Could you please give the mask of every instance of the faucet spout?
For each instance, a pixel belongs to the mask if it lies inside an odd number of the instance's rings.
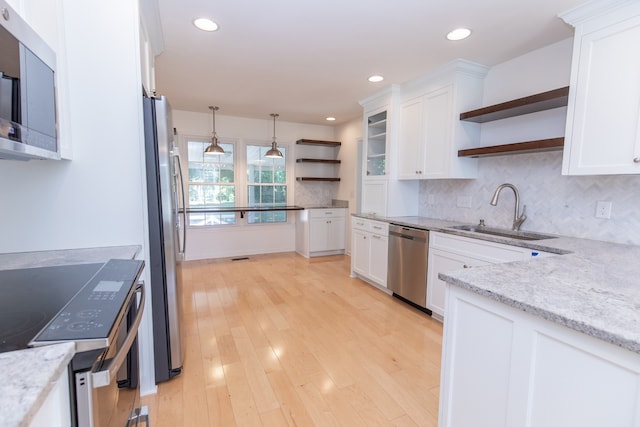
[[[498,186],[494,193],[492,198],[490,204],[494,206],[497,206],[499,195],[503,188],[509,188],[513,191],[515,196],[514,217],[512,228],[512,230],[517,231],[519,230],[522,224],[527,218],[525,214],[526,209],[526,205],[524,205],[521,214],[519,211],[519,199],[520,199],[518,190],[514,184],[505,183]]]

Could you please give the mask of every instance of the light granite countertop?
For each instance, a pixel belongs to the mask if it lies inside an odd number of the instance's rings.
[[[65,370],[75,353],[75,343],[64,343],[30,349],[4,353],[0,353],[0,415],[0,427],[17,427],[28,426],[37,411],[42,405],[58,379]]]
[[[54,386],[54,381],[67,366],[75,353],[75,344],[66,343],[10,352],[0,353],[0,415],[0,427],[27,426]],[[111,259],[134,259],[142,247],[136,245],[109,247],[0,254],[0,270],[105,262]]]
[[[489,265],[439,274],[442,280],[546,319],[640,354],[640,261],[640,246],[635,246],[561,236],[550,239],[527,241],[457,230],[449,228],[462,223],[418,217],[400,217],[386,218],[364,215],[353,215],[360,217],[420,228],[553,253],[561,255],[523,261]]]

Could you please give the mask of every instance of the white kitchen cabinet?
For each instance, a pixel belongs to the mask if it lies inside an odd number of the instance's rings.
[[[561,15],[562,19],[575,27],[575,31],[563,161],[563,175],[636,174],[640,173],[640,82],[640,15],[640,3],[628,1],[612,1],[595,4],[590,3]]]
[[[439,419],[439,427],[482,426],[503,427],[512,426],[549,427],[579,426],[583,427],[616,426],[639,426],[637,415],[640,411],[640,355],[455,286],[448,284],[447,318],[444,328]]]
[[[428,262],[427,295],[427,308],[431,310],[436,318],[442,320],[445,315],[446,293],[446,283],[438,278],[438,274],[465,268],[471,268],[484,265],[506,262],[527,260],[533,257],[541,257],[553,255],[549,253],[530,249],[438,232],[430,232]]]
[[[477,160],[458,156],[458,150],[477,146],[479,142],[480,130],[478,123],[463,122],[459,120],[460,113],[467,108],[476,107],[481,103],[483,79],[486,73],[486,68],[463,60],[456,60],[436,72],[430,73],[403,87],[403,97],[407,99],[400,105],[398,139],[398,179],[476,178],[477,172]]]
[[[29,423],[29,427],[62,427],[71,425],[70,406],[70,393],[68,377],[68,373],[65,368],[54,382],[55,384],[40,407],[35,414]]]
[[[317,208],[299,211],[296,224],[296,252],[308,258],[310,257],[332,255],[344,253],[345,247],[345,221],[346,209],[342,208]]]
[[[352,222],[351,277],[359,277],[370,283],[386,288],[387,280],[388,236],[388,223],[385,222],[353,217]]]

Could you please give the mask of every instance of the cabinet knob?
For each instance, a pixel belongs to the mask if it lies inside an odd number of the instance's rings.
[[[635,157],[633,160],[634,163],[640,163],[640,157]]]

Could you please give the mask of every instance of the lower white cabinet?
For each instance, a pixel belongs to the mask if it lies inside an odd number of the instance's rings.
[[[439,427],[491,426],[496,427],[522,426],[535,427],[563,427],[640,426],[640,355],[455,286],[448,284],[447,317],[444,327],[439,416]]]
[[[71,425],[70,404],[70,393],[67,369],[63,370],[52,389],[28,425],[31,427],[62,427]]]
[[[296,224],[296,251],[307,258],[316,256],[320,256],[340,254],[344,253],[345,247],[345,222],[346,208],[318,208],[316,209],[306,209],[299,212]]]
[[[436,318],[443,319],[445,313],[446,291],[446,283],[438,278],[437,274],[460,269],[505,262],[526,260],[536,256],[542,257],[552,255],[548,253],[519,247],[437,232],[430,232],[429,252],[428,257],[427,300],[427,308],[431,310]]]
[[[389,224],[385,222],[353,217],[352,222],[351,272],[352,276],[361,278],[369,282],[377,285],[386,288],[387,284],[388,233],[388,228]]]

